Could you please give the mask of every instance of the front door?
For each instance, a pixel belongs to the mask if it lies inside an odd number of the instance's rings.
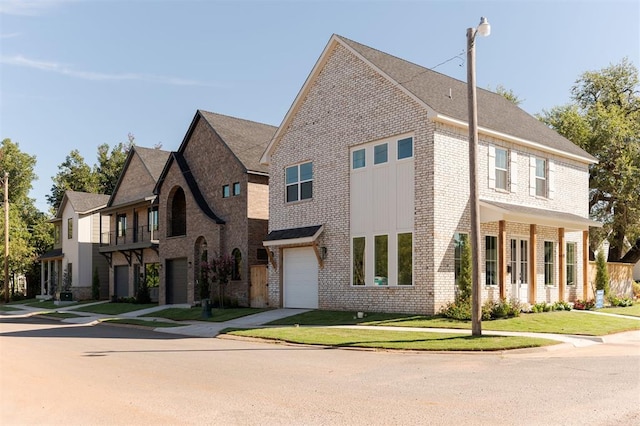
[[[511,253],[510,262],[511,276],[512,294],[514,298],[525,303],[528,298],[528,278],[529,264],[528,259],[529,251],[528,249],[529,241],[525,239],[511,239],[510,242]]]

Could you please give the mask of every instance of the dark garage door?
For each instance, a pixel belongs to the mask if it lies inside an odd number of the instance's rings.
[[[182,304],[187,303],[187,258],[180,258],[178,259],[172,259],[166,261],[167,270],[166,274],[167,290],[167,304]]]
[[[118,298],[123,297],[129,297],[129,286],[128,277],[129,273],[128,266],[124,265],[125,266],[114,266],[114,274],[115,294]]]

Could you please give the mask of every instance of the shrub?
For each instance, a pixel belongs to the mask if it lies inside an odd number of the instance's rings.
[[[640,299],[640,281],[633,283],[633,294],[635,299]]]
[[[586,300],[577,300],[574,302],[573,309],[580,310],[590,310],[594,308],[595,306],[595,301],[592,299],[588,300],[584,299]]]
[[[599,250],[596,261],[596,269],[597,267],[595,282],[596,290],[603,290],[606,297],[609,293],[609,277],[607,268],[607,264],[605,259],[603,250]]]
[[[618,297],[614,295],[610,295],[608,299],[609,303],[614,307],[625,307],[632,306],[634,301],[630,298],[626,297],[618,298]]]
[[[14,292],[10,297],[11,301],[18,301],[25,300],[26,298],[26,296],[21,292]]]
[[[566,310],[564,311],[569,311],[572,309],[570,304],[567,302],[562,301],[558,301],[554,303],[552,309],[555,311],[561,311]]]
[[[461,237],[461,248],[460,271],[460,275],[458,281],[458,300],[470,300],[472,291],[472,263],[471,244],[468,235],[464,234]]]
[[[459,320],[471,320],[471,304],[470,300],[460,300],[455,302],[451,302],[445,305],[440,309],[439,314],[447,318]]]

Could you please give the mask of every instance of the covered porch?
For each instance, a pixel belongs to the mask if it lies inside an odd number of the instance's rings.
[[[54,298],[56,290],[59,286],[62,280],[62,262],[64,258],[64,254],[60,248],[49,251],[38,258],[41,264],[41,273],[40,294],[36,296],[37,299],[42,300],[48,300]]]

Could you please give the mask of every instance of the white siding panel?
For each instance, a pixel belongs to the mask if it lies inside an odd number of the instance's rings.
[[[396,168],[396,181],[395,185],[396,189],[396,229],[401,230],[413,230],[414,218],[414,165],[413,161],[399,162]]]
[[[490,189],[495,189],[495,146],[489,146],[488,149],[488,185]]]
[[[536,159],[534,156],[530,156],[529,172],[530,188],[529,186],[531,196],[535,196],[536,194]]]
[[[550,199],[554,199],[555,197],[555,168],[556,170],[555,164],[552,160],[548,160],[548,198]]]
[[[513,194],[517,191],[518,177],[518,153],[512,150],[510,153],[510,190]]]
[[[363,170],[351,174],[351,228],[353,233],[358,234],[363,233],[372,226],[372,216],[371,212],[372,206],[372,194],[371,175],[369,170]]]
[[[390,220],[390,211],[393,207],[390,201],[394,199],[392,188],[395,193],[395,184],[390,179],[389,166],[373,168],[373,203],[372,207],[373,223],[373,230],[376,232],[388,232]]]

